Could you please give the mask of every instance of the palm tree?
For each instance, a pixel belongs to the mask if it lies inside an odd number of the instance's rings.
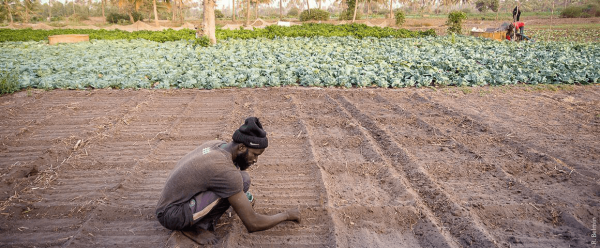
[[[358,3],[358,0],[354,0],[354,7],[353,18],[352,23],[354,23],[356,19],[356,15]]]
[[[153,0],[153,10],[155,22],[155,26],[159,26],[158,18],[157,9],[156,0]],[[103,16],[104,14],[104,9],[103,11]]]
[[[235,7],[235,0],[232,0],[232,21],[235,21],[236,14],[235,9],[236,5]]]
[[[7,10],[10,21],[10,24],[13,24],[14,22],[13,15],[11,9],[11,5],[14,4],[14,0],[2,0],[3,5],[4,5]]]
[[[245,26],[249,26],[250,14],[249,10],[250,8],[250,0],[247,0],[246,3],[246,15]]]

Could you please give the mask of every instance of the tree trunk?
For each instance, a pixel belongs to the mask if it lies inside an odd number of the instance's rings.
[[[551,21],[551,26],[552,28],[553,20],[553,16],[555,5],[554,0],[552,3]]]
[[[28,14],[29,10],[28,12],[27,0],[24,2],[24,3],[26,11],[25,12],[25,23],[28,23],[29,21],[29,12]]]
[[[49,21],[51,21],[52,17],[52,0],[49,0]]]
[[[318,0],[318,8],[321,9],[322,5],[322,0]]]
[[[390,0],[390,15],[389,13],[390,19],[393,19],[393,0]]]
[[[72,2],[73,14],[75,14],[75,6],[74,8],[75,4],[75,1],[73,0]]]
[[[367,6],[367,19],[368,21],[371,11],[371,0],[369,0]]]
[[[247,27],[249,26],[250,14],[249,10],[250,8],[250,0],[247,0],[246,11],[246,15],[245,26]]]
[[[159,26],[157,11],[156,0],[153,0],[153,10],[155,22],[155,24],[158,28]]]
[[[133,23],[134,23],[134,19],[131,12],[133,11],[129,11],[128,14],[130,18],[130,22]]]
[[[102,2],[102,15],[104,19],[104,22],[106,22],[105,9],[105,1],[107,0],[101,0]]]
[[[352,0],[356,3],[354,3],[355,7],[354,10],[352,23],[354,23],[356,19],[356,15],[358,3],[358,0]]]
[[[13,24],[14,22],[11,10],[10,11],[10,7],[7,0],[6,2],[5,0],[6,8],[7,8],[10,19],[10,24]]]
[[[256,0],[255,5],[255,20],[259,19],[258,18],[258,7],[259,3],[258,0]]]
[[[176,3],[177,5],[176,1],[173,1],[172,6],[172,22],[175,22],[176,18]]]
[[[204,0],[204,12],[203,17],[204,15],[203,22],[203,34],[209,38],[211,44],[216,44],[216,38],[215,17],[214,10],[215,4],[215,0]]]
[[[310,9],[309,0],[306,0],[307,5],[307,9],[309,15],[310,13]]]
[[[182,23],[185,21],[184,14],[183,12],[184,8],[183,0],[179,0],[179,9],[178,7],[179,12],[179,16]],[[214,14],[214,5],[213,7],[213,16]]]
[[[279,12],[280,15],[279,16],[280,22],[282,19],[282,0],[280,0],[279,5],[280,12],[279,10],[280,14]]]
[[[232,21],[235,21],[236,19],[236,15],[235,6],[236,8],[235,4],[235,0],[232,0]]]

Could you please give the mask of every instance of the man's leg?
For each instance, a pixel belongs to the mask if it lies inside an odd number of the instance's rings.
[[[212,244],[216,241],[216,237],[212,234],[219,219],[230,206],[230,204],[227,199],[221,199],[214,192],[206,191],[208,192],[203,192],[193,197],[189,202],[189,207],[191,208],[193,215],[193,222],[191,230],[182,232],[184,235],[198,243],[203,244]],[[243,170],[241,173],[243,180],[243,188],[244,192],[247,192],[250,186],[251,182],[249,174]]]

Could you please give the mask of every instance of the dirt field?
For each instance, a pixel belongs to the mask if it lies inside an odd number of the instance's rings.
[[[201,90],[159,90],[23,91],[0,99],[0,247],[194,247],[192,242],[163,228],[154,218],[154,208],[168,173],[182,156],[207,140],[222,139],[227,141],[247,116],[258,116],[268,132],[270,146],[251,170],[252,182],[251,191],[257,199],[256,210],[262,213],[272,213],[299,206],[303,216],[302,224],[283,223],[270,230],[249,234],[235,214],[223,216],[217,229],[220,247],[588,247],[600,213],[600,85],[556,88],[544,86],[426,89],[334,89],[294,88]]]

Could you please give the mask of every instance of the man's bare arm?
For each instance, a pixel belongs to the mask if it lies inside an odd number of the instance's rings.
[[[228,198],[228,200],[237,214],[240,218],[246,227],[249,232],[259,231],[268,229],[282,222],[287,220],[291,221],[300,222],[300,213],[298,209],[289,210],[285,212],[269,216],[270,215],[262,215],[255,212],[252,207],[246,196],[243,192],[240,192]]]

